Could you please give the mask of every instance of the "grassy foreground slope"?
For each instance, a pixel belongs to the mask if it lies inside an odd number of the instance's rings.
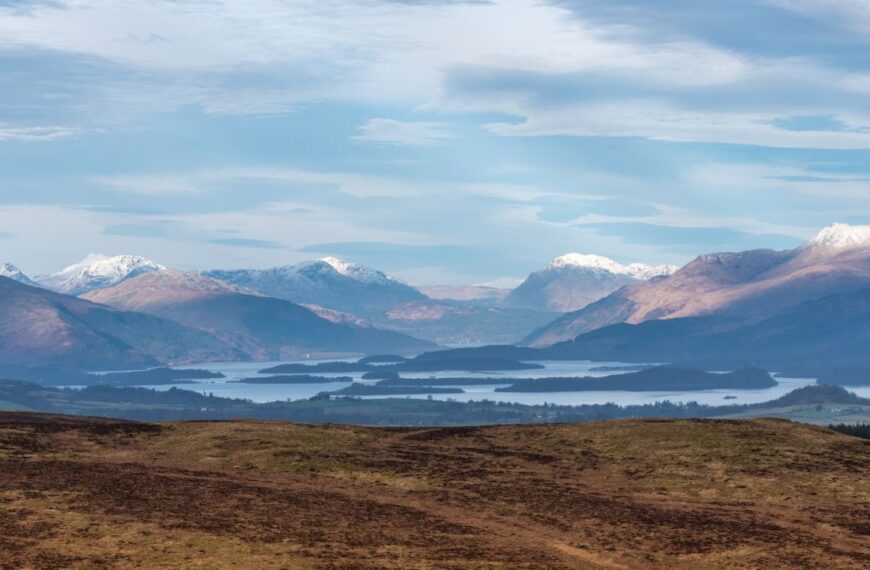
[[[0,412],[0,567],[469,568],[866,568],[870,561],[870,443],[816,427],[777,420],[632,420],[587,424],[425,429],[393,429],[246,421],[145,424],[104,419]]]

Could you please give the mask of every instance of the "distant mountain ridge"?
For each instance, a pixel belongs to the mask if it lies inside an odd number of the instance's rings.
[[[332,257],[293,265],[260,270],[212,270],[202,274],[252,290],[260,294],[301,304],[308,307],[325,318],[337,322],[364,324],[394,331],[442,344],[474,344],[515,341],[519,336],[552,320],[553,313],[495,307],[495,302],[470,302],[453,299],[432,299],[419,290],[380,271]]]
[[[640,263],[625,265],[603,256],[577,253],[569,253],[556,258],[544,269],[530,274],[526,280],[502,300],[501,306],[555,312],[568,312],[582,308],[602,298],[623,286],[638,281],[642,281],[672,274],[678,268],[668,265],[652,266]]]
[[[870,287],[870,226],[851,226],[844,224],[835,224],[820,231],[815,237],[796,249],[783,251],[763,250],[701,255],[671,276],[627,285],[583,309],[569,313],[531,334],[523,340],[523,345],[544,346],[571,339],[576,336],[605,326],[620,323],[639,323],[651,320],[714,315],[757,321],[786,311],[802,302]]]

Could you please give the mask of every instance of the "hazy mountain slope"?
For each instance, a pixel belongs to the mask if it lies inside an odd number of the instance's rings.
[[[522,308],[554,312],[565,312],[577,310],[609,294],[627,284],[673,273],[677,268],[670,266],[650,266],[643,264],[622,265],[606,257],[571,253],[556,258],[543,270],[530,274],[528,278],[505,298],[502,305],[507,307]]]
[[[496,306],[511,293],[511,289],[507,289],[488,286],[474,285],[432,285],[417,287],[420,291],[432,300],[441,301],[450,301],[473,306]]]
[[[515,342],[524,334],[549,322],[555,317],[557,313],[511,308],[481,306],[454,301],[443,301],[427,300],[402,305],[390,310],[385,316],[385,320],[376,321],[379,326],[399,331],[421,338],[425,338],[444,345],[475,345],[509,343]]]
[[[381,316],[387,311],[401,304],[427,299],[424,295],[412,287],[394,279],[379,271],[330,257],[294,265],[261,270],[214,270],[203,273],[208,276],[256,291],[264,295],[301,304],[310,304],[344,312],[368,319]]]
[[[540,348],[507,345],[457,349],[427,353],[419,358],[447,362],[459,358],[471,359],[502,358],[525,361],[546,360],[583,360],[673,364],[691,368],[714,369],[735,369],[749,366],[814,376],[821,372],[846,369],[870,369],[870,287],[862,289],[803,302],[777,315],[755,322],[747,322],[739,317],[711,316],[652,320],[637,324],[621,323],[604,327],[579,335],[572,340]]]
[[[139,256],[123,255],[110,257],[99,254],[91,254],[81,261],[50,275],[38,276],[34,279],[39,285],[57,292],[73,295],[78,295],[93,290],[113,286],[125,280],[147,272],[164,269],[163,266]]]
[[[236,358],[238,354],[210,335],[155,316],[123,311],[35,287],[28,286],[0,276],[0,362],[29,366],[61,366],[75,368],[128,368],[167,362]]]
[[[292,302],[248,293],[238,287],[200,274],[164,270],[144,274],[113,287],[88,293],[86,298],[120,308],[134,309],[172,319],[184,324],[210,332],[228,344],[256,359],[286,358],[313,353],[337,353],[382,352],[414,353],[432,348],[436,345],[399,333],[347,323],[337,323],[320,317],[310,310]]]
[[[823,230],[814,238],[795,250],[777,252],[766,250],[702,255],[669,277],[626,286],[598,302],[578,311],[566,315],[526,337],[523,342],[535,346],[543,346],[565,340],[600,327],[621,322],[638,323],[655,319],[716,315],[739,317],[749,322],[766,318],[787,310],[802,302],[840,293],[846,293],[870,286],[870,238],[865,226],[854,227],[838,224]]]

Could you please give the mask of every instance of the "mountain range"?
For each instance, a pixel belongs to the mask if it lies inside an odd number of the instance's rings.
[[[545,346],[572,339],[578,335],[617,323],[640,323],[652,320],[707,316],[727,317],[748,323],[756,322],[792,309],[803,302],[863,289],[870,285],[870,226],[854,226],[835,224],[822,230],[813,238],[797,248],[783,251],[757,250],[734,253],[703,254],[668,277],[632,283],[581,309],[567,314],[527,336],[522,343],[531,346]]]
[[[375,269],[331,257],[285,266],[263,269],[218,269],[203,271],[203,275],[259,295],[293,302],[334,323],[387,329],[445,345],[473,345],[514,342],[531,331],[549,323],[565,310],[582,306],[628,283],[671,272],[670,266],[622,265],[605,257],[572,253],[559,257],[543,270],[534,273],[515,290],[476,286],[436,286],[418,289]],[[10,264],[4,271],[13,279],[70,295],[84,295],[119,285],[140,275],[166,270],[165,266],[139,256],[91,254],[81,261],[54,273],[30,279]]]
[[[28,278],[11,263],[0,267],[0,364],[30,367],[59,367],[67,369],[125,369],[167,364],[223,360],[236,361],[381,352],[412,354],[437,348],[436,344],[391,331],[378,329],[352,318],[339,316],[335,311],[315,311],[288,301],[266,297],[250,290],[198,274],[153,268],[157,265],[132,256],[96,259],[97,269],[79,265],[76,271],[59,272],[71,278],[52,282],[62,288],[76,291],[112,281],[115,285],[87,291],[78,297],[49,290]]]
[[[373,325],[446,345],[514,342],[523,334],[551,321],[556,315],[554,311],[521,309],[500,306],[497,301],[487,302],[486,297],[505,297],[488,289],[469,287],[438,288],[435,298],[380,271],[332,257],[287,266],[258,270],[213,270],[202,272],[207,276],[250,289],[264,295],[303,304],[327,318],[363,321]]]
[[[10,263],[0,267],[3,284],[0,310],[6,316],[0,362],[59,363],[94,366],[101,360],[116,365],[218,359],[279,359],[312,354],[326,355],[379,352],[416,353],[447,345],[511,344],[529,331],[521,345],[542,350],[503,349],[518,357],[602,359],[754,364],[760,362],[802,361],[806,367],[815,359],[848,365],[850,359],[861,361],[860,342],[867,341],[865,300],[870,294],[870,227],[833,224],[796,249],[782,251],[764,250],[703,254],[678,270],[670,266],[622,265],[605,257],[577,254],[562,255],[513,290],[466,286],[415,288],[374,269],[332,258],[264,270],[214,270],[201,273],[172,270],[139,256],[94,256],[51,275],[30,279]],[[564,314],[557,310],[578,305],[582,308]]]
[[[110,287],[86,293],[83,298],[120,309],[147,313],[176,321],[186,326],[205,331],[219,339],[228,346],[256,360],[296,358],[310,354],[370,353],[380,351],[409,354],[437,348],[435,344],[392,331],[324,318],[307,308],[292,302],[267,296],[202,274],[163,269],[142,274]]]

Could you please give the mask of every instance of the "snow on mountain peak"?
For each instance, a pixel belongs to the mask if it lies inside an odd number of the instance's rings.
[[[18,267],[10,263],[7,262],[0,264],[0,276],[5,277],[29,285],[34,285],[33,281],[26,276]]]
[[[835,223],[824,228],[815,236],[810,240],[804,244],[803,248],[816,248],[820,247],[831,250],[838,251],[859,247],[870,247],[870,225],[852,225],[841,223]]]
[[[624,272],[624,266],[609,258],[602,256],[591,254],[572,253],[572,252],[555,258],[549,265],[547,269],[559,269],[565,267],[582,267],[594,269],[603,269],[613,273],[620,273]]]
[[[341,275],[362,282],[380,282],[392,280],[389,276],[381,272],[362,265],[346,261],[335,257],[327,256],[318,260],[330,266]]]
[[[1,264],[0,265],[0,275],[7,277],[11,277],[14,275],[18,275],[22,272],[14,265],[10,263],[6,262]]]
[[[91,253],[78,263],[69,266],[53,274],[37,278],[40,283],[50,289],[68,294],[77,295],[91,290],[113,286],[127,279],[146,272],[166,269],[165,267],[141,256],[129,255],[108,256],[101,254]]]
[[[627,265],[623,265],[607,257],[591,254],[569,253],[555,258],[546,269],[551,270],[569,267],[576,267],[585,268],[597,271],[603,271],[618,275],[626,275],[636,279],[647,280],[660,275],[669,275],[678,270],[676,266],[668,265],[652,266],[640,263],[634,263]]]

